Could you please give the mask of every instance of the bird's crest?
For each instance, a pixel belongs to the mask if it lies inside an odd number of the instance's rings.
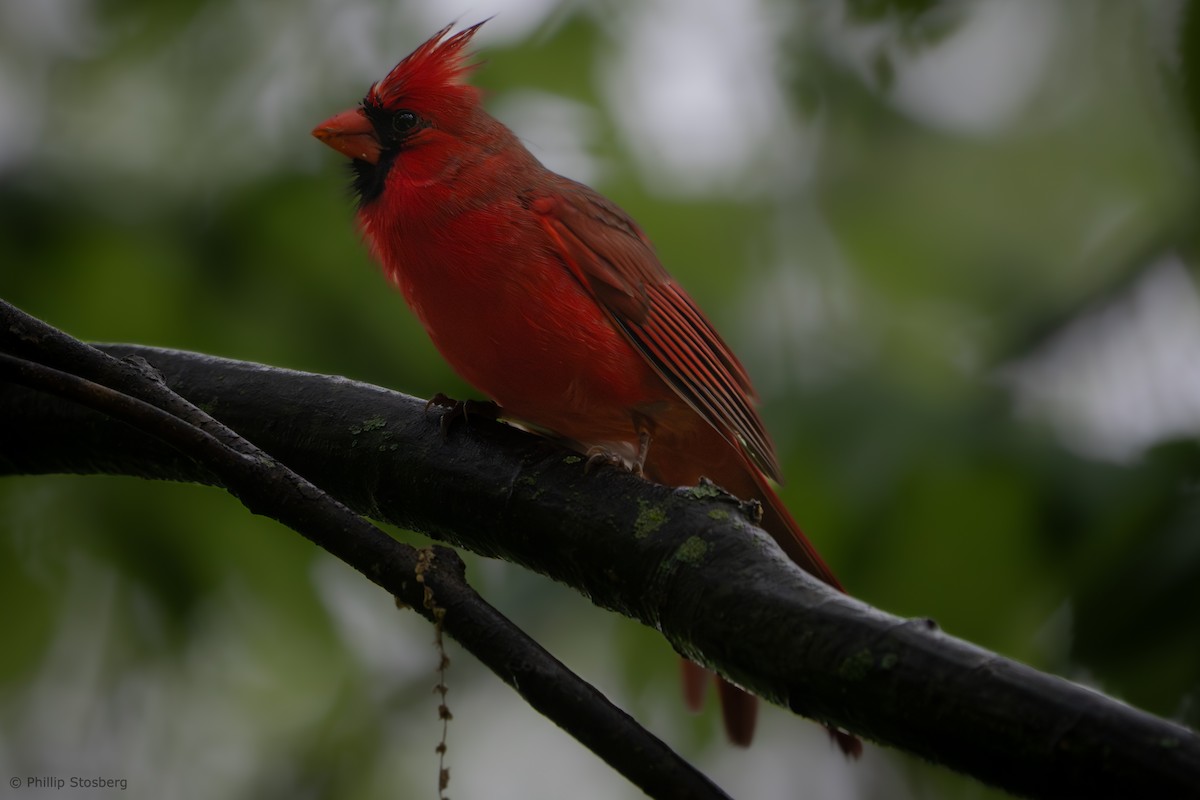
[[[373,85],[367,95],[365,102],[388,108],[394,107],[400,103],[422,98],[445,98],[447,94],[468,93],[474,96],[477,90],[466,85],[464,79],[478,64],[468,62],[469,53],[464,51],[475,34],[487,19],[448,37],[453,25],[448,25],[435,34],[395,66],[384,79]]]

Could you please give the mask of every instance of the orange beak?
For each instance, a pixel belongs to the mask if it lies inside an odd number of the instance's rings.
[[[337,114],[324,121],[312,131],[312,135],[335,150],[353,159],[365,161],[372,164],[378,164],[381,152],[381,147],[373,126],[361,108],[355,108]]]

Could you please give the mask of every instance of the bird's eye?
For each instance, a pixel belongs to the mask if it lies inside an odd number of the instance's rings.
[[[393,131],[398,134],[403,135],[410,133],[420,124],[420,119],[414,112],[407,110],[400,110],[391,116],[391,126]]]

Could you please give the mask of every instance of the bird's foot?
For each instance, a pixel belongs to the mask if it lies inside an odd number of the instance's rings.
[[[601,446],[592,446],[586,452],[585,474],[591,473],[596,467],[608,466],[641,475],[642,469],[640,464],[629,462],[614,450]]]
[[[644,477],[644,468],[652,438],[652,422],[640,415],[635,415],[635,422],[639,438],[637,448],[631,457],[623,456],[615,450],[601,445],[592,446],[586,451],[587,461],[584,473],[588,473],[597,466],[607,465],[619,468],[632,473],[637,476]]]
[[[442,393],[438,392],[427,401],[425,409],[427,413],[434,405],[448,409],[440,419],[440,427],[443,438],[447,437],[452,426],[460,420],[469,423],[471,415],[492,420],[498,419],[502,412],[501,406],[491,401],[469,399],[465,400],[455,400]]]

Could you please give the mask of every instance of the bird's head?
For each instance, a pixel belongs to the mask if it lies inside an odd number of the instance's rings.
[[[373,84],[358,107],[334,115],[317,126],[311,133],[319,140],[352,159],[356,188],[364,205],[382,191],[388,174],[397,158],[403,154],[426,150],[430,157],[420,160],[431,168],[448,153],[460,150],[462,143],[483,137],[490,117],[481,118],[480,90],[466,83],[465,79],[475,65],[469,62],[466,48],[483,21],[450,36],[451,25],[442,29],[395,66],[384,79]]]

